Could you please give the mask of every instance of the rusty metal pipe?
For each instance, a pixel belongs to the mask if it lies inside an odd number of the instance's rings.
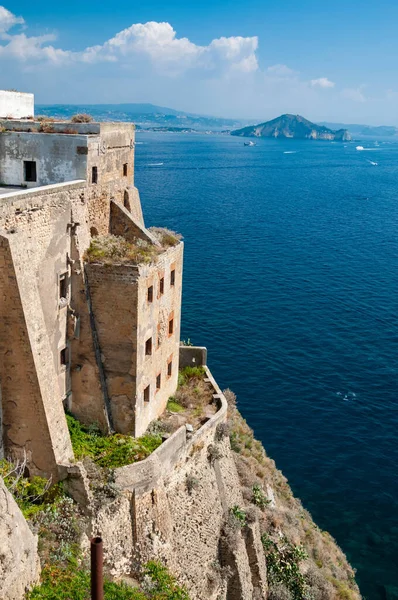
[[[91,600],[104,600],[103,581],[103,543],[101,537],[93,537],[90,542],[91,556]]]

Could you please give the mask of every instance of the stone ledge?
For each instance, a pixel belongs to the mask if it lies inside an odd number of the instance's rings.
[[[219,409],[191,438],[187,440],[186,427],[181,427],[146,459],[136,463],[115,469],[115,481],[118,487],[123,490],[135,491],[138,496],[156,487],[159,480],[171,471],[174,466],[180,461],[183,455],[188,456],[193,446],[201,442],[205,443],[206,439],[219,423],[225,420],[228,406],[225,398],[207,366],[204,366],[207,376],[215,391],[214,397],[219,403]]]
[[[35,196],[39,196],[45,194],[51,194],[76,189],[82,188],[87,184],[86,180],[75,180],[73,181],[53,184],[26,189],[22,189],[8,193],[0,195],[0,206],[2,201],[11,199],[16,200],[30,199]],[[6,205],[9,205],[8,201]]]

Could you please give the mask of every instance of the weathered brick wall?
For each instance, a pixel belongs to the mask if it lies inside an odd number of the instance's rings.
[[[122,264],[87,264],[86,269],[95,320],[102,356],[108,392],[112,409],[113,424],[116,430],[123,433],[132,433],[138,436],[144,433],[149,423],[163,412],[170,396],[175,392],[177,385],[179,353],[181,289],[182,283],[182,243],[160,254],[155,263],[137,266]],[[146,342],[152,340],[151,355],[146,355]],[[148,286],[153,286],[153,301],[148,301]],[[144,389],[150,385],[149,400],[144,400]],[[175,284],[170,284],[171,268],[175,271]],[[164,277],[164,293],[160,294],[160,277]],[[169,335],[169,319],[173,317],[173,333]],[[168,365],[171,360],[172,374],[168,375]],[[160,389],[156,388],[159,374],[160,378]]]
[[[70,345],[68,309],[60,300],[58,278],[60,274],[72,275],[70,260],[72,256],[72,241],[77,231],[72,222],[80,222],[79,247],[83,252],[89,243],[87,208],[84,186],[81,182],[18,193],[8,197],[2,195],[0,207],[0,222],[3,229],[3,255],[7,244],[14,272],[14,296],[19,298],[19,303],[3,296],[4,318],[1,327],[1,336],[3,343],[2,361],[3,369],[1,373],[6,451],[21,454],[25,448],[30,452],[32,470],[58,478],[56,464],[69,461],[73,456],[62,403],[63,398],[71,392],[68,366],[61,366],[61,350]],[[20,305],[20,316],[11,323],[7,311]],[[21,337],[25,337],[19,348],[9,352],[13,342]],[[82,272],[78,262],[72,267],[81,279]],[[22,379],[22,392],[14,389]],[[10,335],[3,335],[7,330]]]
[[[138,336],[139,344],[137,350],[137,415],[136,434],[141,435],[146,429],[149,423],[164,411],[169,397],[174,394],[177,387],[179,360],[179,352],[181,317],[182,272],[183,268],[183,244],[179,242],[177,246],[170,248],[160,255],[155,265],[141,265],[138,286]],[[152,356],[145,355],[145,341],[152,338]],[[150,385],[150,398],[149,402],[144,401],[144,389]],[[148,286],[153,286],[153,302],[148,302]],[[160,389],[156,389],[156,378],[160,374],[161,384]],[[173,319],[173,333],[169,334],[169,321]],[[171,273],[173,269],[175,273],[174,285],[171,285]],[[171,360],[171,376],[168,375],[168,364]],[[160,289],[160,281],[163,277],[163,294]]]
[[[117,432],[134,434],[135,428],[136,381],[137,359],[137,301],[139,272],[136,267],[129,265],[118,265],[86,264],[87,279],[89,286],[96,329],[101,350],[103,367],[105,372],[107,389],[110,400],[113,425]]]
[[[27,325],[24,314],[11,252],[8,239],[0,236],[0,346],[0,370],[3,422],[3,431],[6,454],[12,453],[15,459],[24,459],[25,451],[32,472],[40,470],[49,475],[56,473],[56,459],[50,429],[39,383]]]

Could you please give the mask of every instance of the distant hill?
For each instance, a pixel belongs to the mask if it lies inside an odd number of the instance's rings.
[[[347,140],[351,139],[346,129],[341,129],[337,131],[328,128],[311,122],[300,115],[285,114],[272,120],[256,125],[248,126],[231,132],[231,135],[246,137],[264,137],[285,138],[308,139],[335,140]]]
[[[249,120],[228,119],[210,116],[193,114],[165,107],[149,104],[129,103],[131,104],[65,105],[36,105],[36,113],[59,118],[68,118],[77,113],[88,113],[97,121],[123,121],[134,122],[143,129],[151,129],[157,127],[187,130],[193,129],[199,131],[215,131],[230,130],[248,124]]]
[[[321,125],[332,128],[344,128],[348,130],[350,134],[354,135],[378,137],[379,136],[398,136],[398,128],[394,126],[372,126],[361,124],[349,124],[333,123],[323,122],[318,124]]]

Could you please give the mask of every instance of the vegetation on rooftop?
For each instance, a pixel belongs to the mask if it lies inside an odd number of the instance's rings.
[[[160,435],[146,434],[138,438],[121,434],[103,435],[99,429],[94,426],[86,427],[71,415],[66,416],[75,458],[79,460],[85,457],[91,458],[97,465],[107,468],[116,468],[131,464],[142,460],[146,458],[157,448],[161,445],[162,439]]]
[[[109,263],[118,262],[139,264],[152,262],[158,254],[158,248],[154,245],[143,240],[138,239],[133,243],[120,236],[110,235],[100,235],[91,239],[90,246],[86,252],[85,257],[88,262],[100,262]]]
[[[154,227],[150,227],[149,230],[160,243],[164,249],[165,248],[172,247],[176,245],[183,239],[182,235],[176,232],[166,228]]]
[[[213,398],[214,389],[211,383],[205,380],[206,376],[205,368],[201,366],[197,367],[187,366],[179,371],[178,376],[178,386],[174,395],[169,398],[166,411],[156,422],[163,432],[170,433],[174,432],[183,424],[189,423],[196,431],[219,409]]]
[[[88,123],[93,122],[93,118],[91,115],[84,113],[74,114],[70,119],[72,123]]]
[[[110,264],[117,262],[139,264],[145,264],[153,262],[160,253],[168,248],[177,244],[182,237],[166,229],[156,228],[157,233],[152,232],[161,244],[161,248],[150,242],[137,238],[133,241],[127,241],[123,236],[116,236],[111,234],[94,236],[91,240],[90,246],[86,252],[85,259],[89,262],[102,262]]]

